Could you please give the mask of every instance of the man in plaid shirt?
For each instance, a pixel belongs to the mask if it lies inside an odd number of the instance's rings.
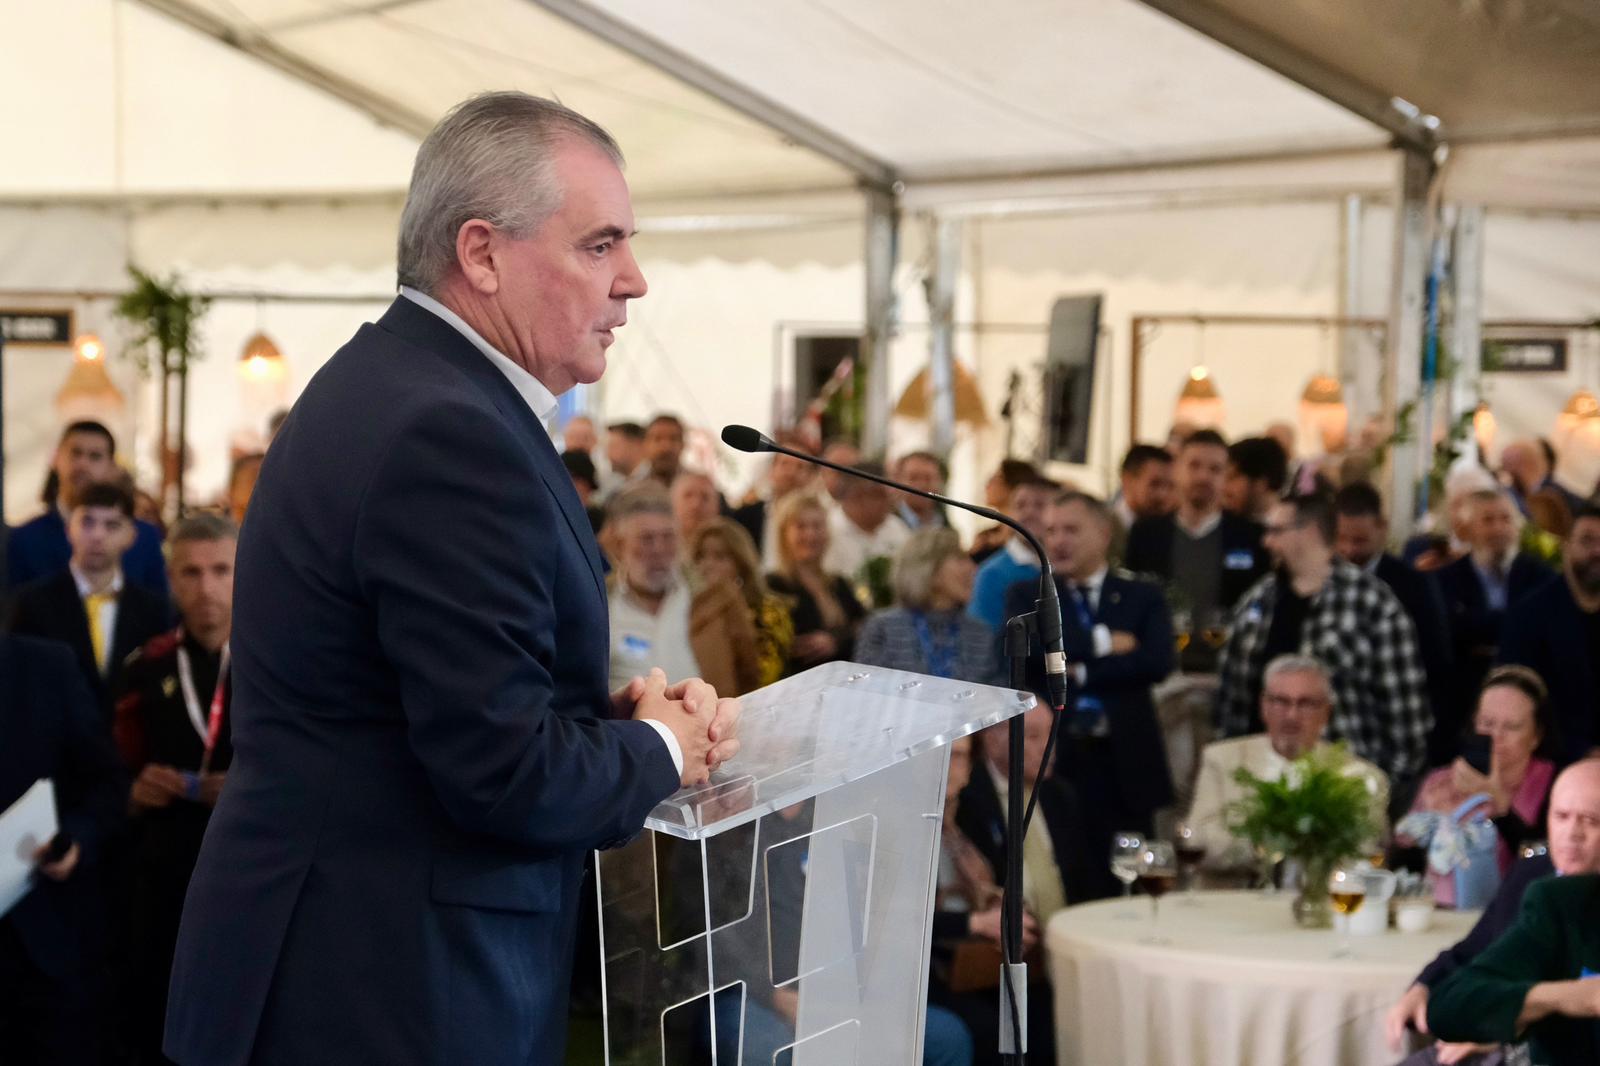
[[[1433,722],[1414,627],[1401,605],[1383,582],[1334,556],[1335,516],[1330,502],[1320,496],[1297,496],[1274,505],[1268,515],[1264,544],[1278,563],[1277,569],[1252,587],[1235,608],[1230,635],[1220,661],[1219,723],[1223,734],[1230,737],[1262,731],[1258,708],[1265,665],[1279,654],[1309,654],[1330,669],[1335,699],[1327,739],[1345,741],[1353,753],[1382,769],[1393,783],[1397,803],[1410,799],[1408,787],[1424,769],[1427,739]]]

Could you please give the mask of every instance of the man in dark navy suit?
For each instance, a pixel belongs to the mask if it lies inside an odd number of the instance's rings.
[[[1508,612],[1555,577],[1553,569],[1518,549],[1518,519],[1513,498],[1501,489],[1473,492],[1465,502],[1468,554],[1439,569],[1435,575],[1449,617],[1457,689],[1463,696],[1454,709],[1456,733],[1446,738],[1445,751],[1452,759],[1458,747],[1460,727],[1464,725],[1485,675],[1496,660]]]
[[[564,1058],[566,1000],[584,854],[631,838],[655,804],[733,754],[738,707],[698,681],[671,683],[660,672],[607,692],[609,634],[600,557],[584,511],[543,424],[561,391],[600,378],[613,333],[646,286],[630,248],[634,220],[615,142],[590,120],[551,102],[513,92],[479,95],[450,113],[421,144],[400,228],[400,296],[376,325],[365,325],[310,382],[270,449],[238,545],[234,626],[233,761],[189,890],[173,972],[165,1052],[184,1066],[243,1064],[559,1064]]]
[[[1563,546],[1563,575],[1543,585],[1507,614],[1499,661],[1527,666],[1544,678],[1550,690],[1549,706],[1555,711],[1559,742],[1558,761],[1564,765],[1600,750],[1600,507],[1587,503],[1575,516],[1573,526]]]
[[[6,556],[7,580],[12,591],[24,584],[56,574],[66,568],[71,553],[66,521],[79,494],[89,486],[116,480],[119,474],[115,459],[115,439],[109,430],[100,422],[82,421],[68,425],[60,438],[43,496],[46,511],[11,532]],[[129,582],[147,589],[164,601],[169,595],[159,529],[147,522],[135,521],[135,535],[120,562]]]
[[[1091,855],[1109,855],[1111,835],[1122,829],[1152,832],[1154,811],[1174,801],[1173,783],[1151,690],[1174,669],[1175,643],[1171,619],[1161,590],[1153,583],[1108,570],[1107,558],[1114,527],[1113,513],[1102,501],[1075,491],[1057,496],[1047,513],[1045,543],[1059,585],[1066,652],[1073,689],[1068,701],[1058,772],[1072,784],[1082,802]],[[1037,595],[1037,582],[1020,582],[1008,591],[1007,618],[1031,610]],[[1042,677],[1031,679],[1036,690],[1043,691]]]
[[[119,686],[125,659],[167,626],[167,604],[153,592],[128,580],[119,563],[136,534],[132,495],[115,483],[99,483],[78,491],[69,518],[70,561],[59,572],[33,581],[16,590],[6,627],[12,632],[60,642],[73,651],[109,729],[113,694]]]
[[[105,725],[70,650],[59,644],[27,637],[0,635],[0,810],[6,810],[40,779],[52,781],[65,853],[52,860],[41,854],[32,890],[0,919],[0,1032],[5,1034],[0,1060],[12,1066],[101,1062],[95,1043],[102,1024],[100,973],[106,942],[100,862],[103,844],[122,818],[128,785]]]

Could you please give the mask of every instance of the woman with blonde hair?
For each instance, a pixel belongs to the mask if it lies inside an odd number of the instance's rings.
[[[857,631],[866,612],[846,578],[824,571],[823,560],[830,544],[827,509],[817,496],[808,492],[794,492],[782,498],[776,505],[772,520],[776,528],[778,566],[767,578],[772,591],[791,600],[790,612],[795,636],[788,669],[792,673],[826,662],[852,658]]]
[[[953,529],[941,528],[920,531],[913,535],[894,557],[892,576],[896,604],[867,618],[857,643],[855,658],[862,663],[981,683],[999,683],[999,668],[993,635],[986,625],[965,613],[971,596],[976,568]]]
[[[704,677],[720,692],[741,695],[774,682],[783,675],[795,634],[787,605],[770,591],[762,575],[754,542],[742,525],[719,516],[698,527],[688,539],[686,559],[697,583],[690,613],[690,637]]]

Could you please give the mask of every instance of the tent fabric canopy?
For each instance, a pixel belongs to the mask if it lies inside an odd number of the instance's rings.
[[[1312,154],[1384,149],[1403,125],[1485,152],[1473,191],[1514,193],[1527,158],[1506,142],[1561,133],[1591,161],[1600,123],[1600,20],[1586,0],[1484,4],[1471,0],[1031,0],[979,6],[954,0],[773,0],[740,6],[693,0],[291,0],[60,0],[17,8],[0,47],[0,88],[14,104],[14,143],[39,147],[0,176],[0,196],[284,193],[403,189],[417,137],[451,105],[477,90],[513,87],[559,98],[605,124],[626,148],[635,192],[642,201],[844,189],[863,178],[916,186],[1235,160],[1295,160]],[[1595,185],[1580,179],[1550,193],[1556,202],[1600,202]],[[1592,168],[1561,164],[1562,140],[1528,147],[1563,173],[1592,173]],[[1251,60],[1218,40],[1261,53]]]

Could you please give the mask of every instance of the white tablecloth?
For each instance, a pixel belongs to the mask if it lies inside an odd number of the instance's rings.
[[[1352,937],[1356,958],[1332,959],[1339,938],[1334,932],[1301,930],[1292,923],[1290,893],[1270,898],[1247,892],[1200,893],[1198,906],[1184,906],[1176,894],[1162,900],[1160,932],[1172,942],[1164,946],[1139,943],[1152,932],[1148,898],[1087,903],[1058,913],[1048,924],[1049,967],[1053,984],[1060,1066],[1384,1066],[1400,1058],[1386,1050],[1381,1033],[1382,1014],[1434,954],[1464,936],[1477,917],[1471,912],[1436,912],[1432,928],[1426,933]],[[1137,914],[1134,920],[1117,920],[1121,911]]]

